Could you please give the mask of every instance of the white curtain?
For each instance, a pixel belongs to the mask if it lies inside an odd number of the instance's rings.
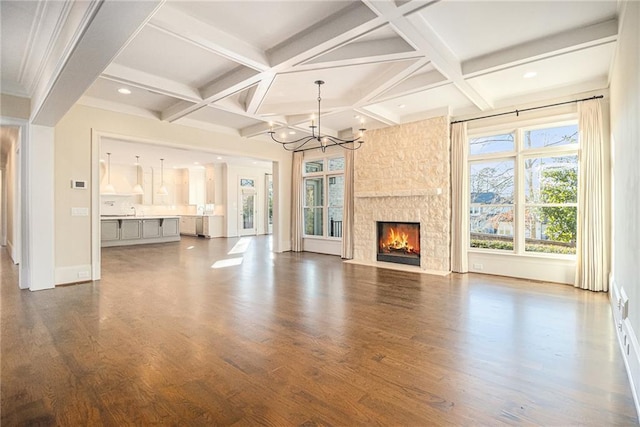
[[[291,220],[291,244],[293,252],[299,252],[303,250],[303,241],[302,236],[303,226],[303,188],[302,171],[304,152],[294,152],[293,155],[292,180],[292,205]]]
[[[350,150],[345,150],[344,190],[343,217],[342,251],[341,255],[343,259],[353,259],[353,227],[354,205],[354,151]]]
[[[451,126],[451,165],[452,201],[451,264],[451,268],[453,272],[464,273],[468,272],[468,257],[467,250],[469,246],[469,183],[467,159],[468,155],[467,138],[467,130],[466,123],[456,123]]]
[[[580,150],[579,163],[577,237],[577,245],[576,250],[577,258],[575,287],[595,291],[608,291],[609,254],[608,213],[608,169],[606,150],[604,142],[601,104],[599,99],[595,99],[578,103]]]

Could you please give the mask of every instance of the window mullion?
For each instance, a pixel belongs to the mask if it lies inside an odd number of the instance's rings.
[[[516,169],[515,174],[515,192],[516,192],[514,212],[514,252],[517,254],[523,254],[525,250],[525,176],[523,149],[524,145],[522,129],[517,129],[516,134],[516,154],[515,165]]]

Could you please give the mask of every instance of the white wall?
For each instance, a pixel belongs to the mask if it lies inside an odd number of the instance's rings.
[[[155,143],[229,155],[253,156],[257,159],[276,161],[280,170],[278,219],[281,223],[279,235],[274,235],[274,251],[285,251],[290,249],[290,230],[291,154],[280,147],[265,140],[249,140],[236,136],[216,133],[152,119],[118,113],[80,105],[75,105],[55,127],[55,261],[56,269],[68,269],[92,263],[92,237],[93,219],[99,215],[97,207],[99,203],[92,204],[92,196],[99,189],[90,187],[89,191],[72,190],[69,184],[71,179],[82,179],[92,183],[92,174],[98,173],[97,156],[92,150],[92,135],[115,136],[140,142]],[[83,207],[92,209],[91,217],[71,217],[71,207]]]
[[[616,323],[620,325],[622,330],[617,329],[637,405],[637,396],[640,391],[640,349],[638,345],[637,333],[640,329],[640,273],[639,269],[640,251],[640,77],[640,3],[635,1],[624,2],[622,17],[620,24],[619,44],[611,81],[611,125],[613,182],[612,273],[611,302]],[[618,307],[618,298],[625,294],[628,296],[628,317],[624,319]]]

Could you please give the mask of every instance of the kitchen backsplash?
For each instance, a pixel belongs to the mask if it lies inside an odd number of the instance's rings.
[[[196,205],[177,205],[173,206],[155,205],[144,205],[135,203],[132,196],[110,196],[102,195],[100,205],[100,215],[133,215],[135,209],[136,215],[186,215],[202,213],[202,208],[199,212]]]

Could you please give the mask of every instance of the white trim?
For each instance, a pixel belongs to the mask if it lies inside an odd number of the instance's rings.
[[[324,238],[319,236],[316,238],[309,236],[305,236],[303,239],[303,250],[306,252],[323,253],[321,254],[335,255],[340,256],[342,247],[342,240],[339,238]]]
[[[640,402],[639,398],[640,392],[640,346],[635,332],[629,318],[622,319],[622,308],[619,302],[624,289],[618,286],[613,274],[610,274],[609,286],[610,292],[610,302],[612,315],[612,319],[614,323],[614,328],[629,381],[634,402],[637,414],[640,414]],[[628,343],[629,353],[627,353],[627,345]],[[627,344],[625,341],[625,335],[627,338]]]
[[[57,285],[75,283],[90,281],[92,280],[91,275],[91,264],[85,264],[81,265],[77,265],[64,267],[56,267],[55,272],[55,284]]]
[[[575,265],[575,259],[571,259],[564,257],[549,257],[524,254],[520,255],[512,253],[503,253],[468,250],[468,271],[471,272],[522,278],[526,279],[569,284],[574,284],[576,266]]]
[[[100,221],[100,165],[99,161],[100,155],[100,138],[105,135],[91,127],[91,176],[90,180],[91,198],[91,246],[91,264],[92,280],[101,280],[101,254]]]

